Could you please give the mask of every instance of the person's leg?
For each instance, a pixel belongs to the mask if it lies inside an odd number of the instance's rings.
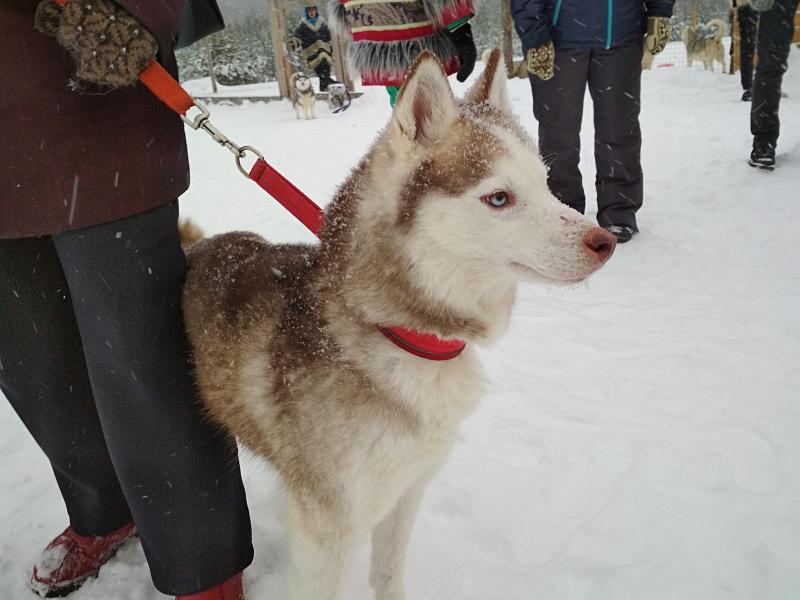
[[[641,163],[641,132],[639,122],[640,103],[642,39],[612,49],[593,51],[589,75],[589,89],[594,106],[596,185],[598,204],[598,223],[602,226],[625,225],[637,230],[636,213],[643,204],[643,179]]]
[[[794,32],[794,17],[798,4],[798,0],[776,0],[771,10],[760,12],[757,47],[758,51],[758,61],[752,91],[751,122],[751,132],[754,137],[754,146],[765,144],[775,147],[779,134],[779,120],[778,116],[781,93],[781,84],[783,76],[788,67],[787,61]]]
[[[589,69],[590,50],[557,48],[555,52],[555,75],[551,80],[543,81],[533,74],[529,75],[533,98],[533,112],[538,123],[539,149],[544,162],[549,166],[548,184],[552,193],[563,203],[583,213],[585,209],[585,198],[579,166],[580,156],[580,134],[583,112],[584,97]]]
[[[74,531],[82,536],[103,536],[131,522],[132,518],[116,477],[106,446],[87,375],[81,341],[73,312],[69,290],[51,239],[44,237],[13,240],[0,240],[0,388],[51,463]]]
[[[155,586],[164,593],[179,595],[194,593],[216,585],[244,569],[252,560],[251,530],[234,440],[206,419],[196,393],[182,319],[181,296],[186,266],[177,231],[177,202],[143,214],[111,223],[56,235],[53,239],[70,290],[94,396],[114,467],[136,522]]]
[[[751,90],[753,77],[753,58],[755,50],[757,25],[757,13],[748,6],[744,6],[738,9],[738,20],[740,31],[740,72],[741,82],[743,90],[747,91]]]
[[[331,64],[325,60],[321,60],[315,69],[315,71],[319,79],[320,85],[320,92],[326,92],[328,88],[334,81],[331,76]]]

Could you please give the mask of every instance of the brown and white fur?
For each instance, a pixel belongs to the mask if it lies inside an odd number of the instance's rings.
[[[682,33],[682,39],[685,45],[687,53],[687,63],[690,68],[695,60],[702,61],[705,70],[713,71],[714,62],[720,63],[723,73],[725,69],[724,47],[721,41],[725,34],[727,29],[725,22],[720,19],[713,19],[707,23],[698,25],[695,29],[690,26],[685,27]],[[713,35],[701,35],[702,32],[707,32],[713,29]]]
[[[459,424],[478,402],[484,385],[474,346],[490,343],[506,330],[519,281],[568,284],[582,280],[598,269],[613,251],[615,238],[554,198],[548,190],[545,169],[535,145],[511,113],[499,51],[495,51],[479,81],[462,102],[455,99],[440,65],[430,52],[420,55],[401,90],[391,121],[327,207],[320,245],[274,245],[251,233],[229,233],[200,242],[189,251],[190,268],[184,294],[185,321],[195,357],[198,384],[208,414],[276,468],[288,493],[287,521],[291,559],[289,586],[292,600],[329,600],[339,597],[342,576],[357,545],[372,533],[373,555],[370,580],[378,600],[403,600],[405,548],[424,488],[442,464],[455,441]],[[469,342],[461,356],[446,362],[425,361],[394,346],[376,328],[376,324],[396,325]],[[502,198],[507,193],[507,207],[494,209],[489,199]]]
[[[311,80],[305,74],[297,72],[293,74],[290,79],[290,85],[292,86],[291,99],[292,105],[296,112],[297,118],[301,119],[301,109],[303,110],[303,119],[314,119],[315,115],[314,111],[316,98]]]
[[[509,78],[529,79],[529,75],[527,67],[527,62],[524,58],[513,62],[513,68],[511,74],[510,73]],[[484,64],[488,64],[489,59],[493,50],[492,48],[486,48],[481,55],[481,59]]]

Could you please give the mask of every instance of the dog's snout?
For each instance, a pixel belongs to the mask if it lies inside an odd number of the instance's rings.
[[[599,263],[605,262],[614,252],[617,241],[615,236],[604,229],[599,227],[595,227],[587,232],[583,238],[583,244],[590,256]]]

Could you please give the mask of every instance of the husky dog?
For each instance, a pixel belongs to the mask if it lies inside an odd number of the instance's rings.
[[[720,19],[713,19],[707,23],[698,25],[694,28],[690,26],[685,27],[682,33],[682,39],[685,45],[687,53],[687,63],[690,68],[695,60],[702,61],[705,70],[713,71],[713,62],[719,62],[724,73],[725,68],[724,47],[721,41],[726,32],[726,23]]]
[[[459,425],[483,393],[481,370],[473,346],[489,344],[506,330],[519,281],[565,284],[580,282],[602,266],[614,250],[615,237],[558,201],[548,190],[546,170],[533,142],[512,113],[499,51],[494,51],[483,74],[462,102],[455,100],[442,66],[430,52],[422,52],[409,72],[389,124],[340,189],[326,211],[320,245],[273,245],[253,233],[232,232],[201,241],[189,250],[190,268],[184,294],[185,318],[202,399],[210,417],[275,466],[288,493],[287,521],[291,559],[289,587],[292,600],[330,600],[338,598],[343,574],[358,543],[372,534],[373,556],[370,579],[378,600],[404,600],[404,554],[422,493],[455,442]],[[376,326],[395,326],[468,343],[459,356],[447,361],[425,360],[393,344]]]
[[[304,114],[304,119],[315,119],[314,109],[316,99],[311,80],[307,76],[300,72],[292,73],[290,80],[290,84],[292,88],[291,97],[291,101],[297,115],[297,119],[301,118],[300,112],[301,108]]]

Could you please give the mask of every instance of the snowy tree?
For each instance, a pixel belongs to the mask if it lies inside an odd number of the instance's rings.
[[[224,30],[211,36],[207,39],[177,52],[182,80],[196,79],[209,76],[209,54],[213,63],[214,74],[222,85],[241,85],[261,82],[275,78],[275,68],[272,47],[268,37],[268,20],[263,16],[229,24]]]

